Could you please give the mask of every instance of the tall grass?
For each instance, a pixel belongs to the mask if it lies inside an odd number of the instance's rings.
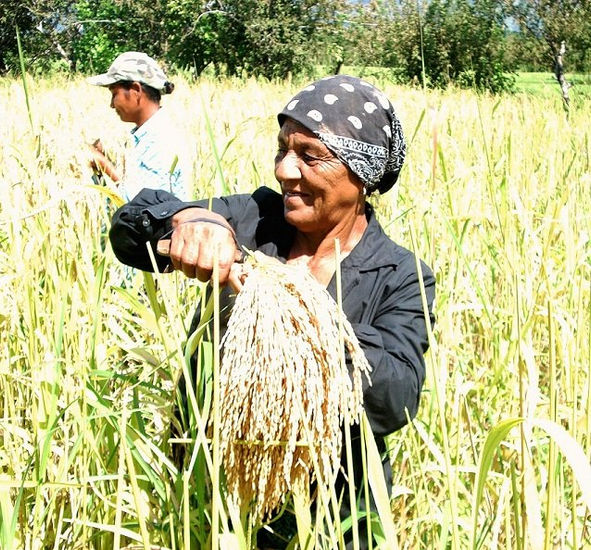
[[[438,281],[435,325],[427,361],[428,373],[417,420],[388,439],[395,482],[390,503],[393,525],[383,527],[401,548],[582,548],[590,545],[591,325],[591,181],[588,118],[591,104],[583,97],[566,120],[559,99],[479,96],[465,91],[429,92],[384,86],[395,103],[410,141],[408,160],[396,191],[375,200],[380,220],[393,239],[416,251],[434,269]],[[214,396],[206,391],[216,350],[195,336],[188,344],[198,351],[200,370],[194,387],[189,383],[178,415],[173,390],[181,373],[187,371],[185,344],[192,313],[203,294],[199,285],[174,274],[154,277],[126,273],[113,257],[104,235],[113,206],[101,188],[92,185],[85,144],[100,136],[114,158],[121,158],[125,127],[108,108],[108,94],[77,79],[57,78],[28,82],[26,96],[20,80],[0,79],[0,282],[0,548],[180,548],[248,546],[249,533],[241,531],[240,511],[217,504],[215,520],[208,504],[223,496],[223,480],[218,481],[205,424]],[[250,191],[262,184],[274,185],[272,170],[277,128],[275,114],[300,86],[244,81],[200,81],[193,85],[179,78],[175,92],[163,103],[190,138],[196,195],[205,197],[218,189]],[[327,498],[326,515],[333,513]]]

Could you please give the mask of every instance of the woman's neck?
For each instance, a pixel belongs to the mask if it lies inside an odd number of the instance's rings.
[[[353,249],[361,239],[368,223],[364,213],[355,217],[351,223],[338,226],[326,233],[316,234],[297,232],[286,263],[306,265],[314,277],[324,286],[328,285],[336,269],[336,240],[339,244],[340,260],[344,259]]]

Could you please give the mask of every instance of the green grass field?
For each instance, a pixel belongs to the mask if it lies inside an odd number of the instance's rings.
[[[560,88],[553,73],[535,73],[521,72],[516,75],[516,81],[515,86],[517,91],[531,94],[540,97],[551,97],[560,94]],[[567,81],[572,85],[569,95],[576,101],[580,98],[588,99],[591,95],[591,76],[582,74],[566,74]]]
[[[457,90],[427,91],[384,85],[398,111],[409,142],[409,154],[396,190],[374,200],[379,219],[393,239],[414,251],[432,267],[437,277],[436,322],[427,359],[427,376],[417,420],[388,439],[394,477],[388,519],[382,510],[377,524],[389,537],[377,540],[374,548],[578,549],[591,547],[591,196],[590,96],[579,94],[566,118],[557,85],[541,78],[555,92],[493,96]],[[206,415],[193,417],[188,440],[175,440],[174,385],[184,368],[187,330],[202,287],[176,274],[146,278],[137,271],[130,280],[105,243],[104,234],[113,210],[105,189],[92,184],[86,144],[99,137],[116,160],[121,158],[127,128],[108,107],[108,93],[76,78],[27,79],[27,94],[20,80],[0,79],[0,284],[0,545],[1,549],[249,548],[248,535],[231,504],[225,502],[212,440],[204,434]],[[175,93],[162,102],[190,139],[196,196],[210,196],[226,191],[249,191],[264,183],[272,186],[278,110],[303,84],[200,80],[194,83],[178,78]],[[334,548],[341,526],[326,519],[318,548]],[[201,346],[204,365],[214,365],[211,347]]]

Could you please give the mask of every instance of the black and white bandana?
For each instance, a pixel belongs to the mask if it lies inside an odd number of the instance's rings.
[[[278,115],[279,124],[282,125],[286,117],[293,119],[311,131],[344,163],[362,180],[368,195],[377,190],[381,193],[388,191],[396,182],[406,154],[406,146],[401,125],[390,102],[382,92],[372,85],[358,78],[346,75],[336,75],[321,79],[311,84],[298,93]]]

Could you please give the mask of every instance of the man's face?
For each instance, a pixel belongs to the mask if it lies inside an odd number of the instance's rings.
[[[133,86],[129,89],[118,83],[108,86],[111,93],[111,100],[110,107],[114,109],[122,121],[135,123],[136,122],[139,99],[139,95],[137,91]]]

